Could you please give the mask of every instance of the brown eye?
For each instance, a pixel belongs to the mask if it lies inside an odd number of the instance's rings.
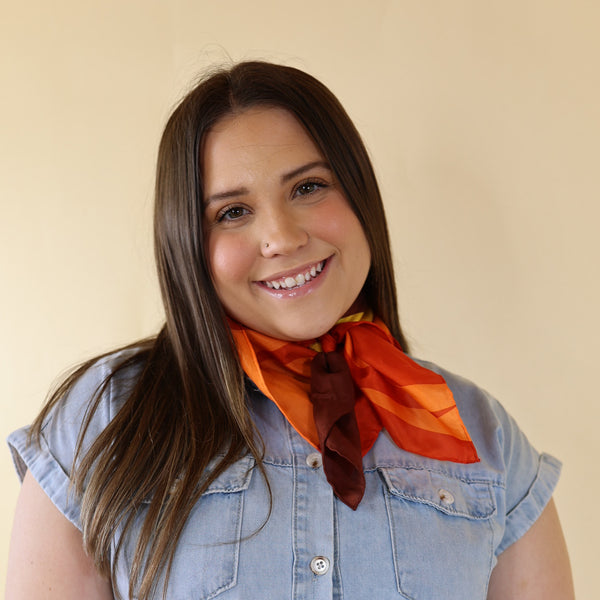
[[[248,213],[247,209],[241,206],[233,206],[224,208],[217,216],[217,221],[232,221],[240,218],[244,216]]]
[[[296,189],[296,194],[300,196],[309,195],[327,186],[322,183],[315,181],[306,181],[299,184]]]

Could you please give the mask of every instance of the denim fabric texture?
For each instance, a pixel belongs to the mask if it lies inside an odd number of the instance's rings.
[[[264,462],[273,497],[272,513],[266,522],[269,505],[267,488],[251,457],[244,457],[214,481],[193,510],[180,540],[168,589],[169,600],[263,600],[267,599],[320,600],[406,599],[411,600],[485,600],[488,581],[498,555],[527,531],[549,500],[559,477],[560,463],[551,456],[538,453],[499,403],[478,387],[431,364],[419,360],[422,365],[443,375],[453,392],[462,417],[482,461],[476,464],[461,464],[438,461],[400,450],[383,431],[363,461],[366,483],[365,496],[355,512],[336,499],[324,475],[318,452],[296,433],[274,404],[248,382],[249,401],[253,417],[266,446]],[[69,488],[69,475],[82,420],[93,392],[122,355],[114,355],[98,363],[77,383],[63,405],[52,413],[44,427],[42,449],[27,444],[27,427],[12,433],[8,441],[20,478],[28,468],[60,511],[81,530],[79,500]],[[85,449],[117,412],[136,373],[115,379],[105,394],[84,441]],[[112,586],[127,598],[129,565],[136,539],[125,539],[125,552],[117,567],[118,575]]]

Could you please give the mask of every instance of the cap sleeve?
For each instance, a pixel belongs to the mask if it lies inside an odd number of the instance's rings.
[[[547,453],[539,453],[532,445],[514,420],[496,400],[490,399],[491,405],[498,419],[499,425],[498,437],[502,445],[505,469],[505,491],[506,501],[504,534],[497,550],[498,555],[523,535],[539,517],[551,498],[559,479],[562,465],[559,460]]]
[[[52,409],[42,425],[39,444],[29,438],[30,427],[26,426],[11,433],[7,440],[18,476],[22,481],[28,469],[62,514],[81,531],[80,506],[80,499],[75,493],[71,478],[77,446],[82,428],[93,399],[104,382],[124,356],[115,354],[96,363],[81,375],[67,394]],[[122,404],[125,386],[122,378],[113,378],[103,393],[98,407],[91,420],[82,445],[82,454],[86,451],[116,413]],[[120,393],[115,394],[116,388]]]

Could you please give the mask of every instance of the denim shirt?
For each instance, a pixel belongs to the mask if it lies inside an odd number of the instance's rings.
[[[454,394],[461,415],[482,460],[475,464],[461,464],[435,460],[400,450],[383,431],[363,461],[367,489],[356,512],[335,498],[323,472],[320,454],[296,433],[275,405],[248,382],[248,400],[254,420],[265,445],[264,465],[273,498],[270,515],[268,489],[251,456],[240,459],[213,482],[193,509],[178,544],[167,596],[171,600],[359,599],[454,600],[486,599],[489,577],[499,554],[523,535],[542,512],[558,480],[561,463],[547,454],[538,454],[500,404],[476,386],[429,363],[419,363],[443,375]],[[119,358],[116,354],[93,367],[81,378],[59,409],[55,409],[43,428],[42,449],[27,444],[27,427],[10,435],[9,443],[20,478],[28,468],[61,512],[81,530],[79,499],[69,489],[69,474],[82,419],[93,392]],[[84,442],[84,449],[101,432],[122,404],[128,384],[116,377],[105,393]],[[113,587],[128,598],[128,574],[135,545],[135,535],[126,538]]]

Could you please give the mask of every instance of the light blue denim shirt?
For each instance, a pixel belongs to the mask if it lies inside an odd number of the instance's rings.
[[[355,512],[335,498],[324,474],[319,453],[299,436],[275,406],[248,382],[249,404],[265,446],[264,463],[273,497],[272,513],[266,522],[269,503],[267,488],[251,457],[243,458],[215,480],[192,511],[177,550],[167,595],[170,600],[263,600],[267,599],[322,600],[404,599],[415,600],[485,600],[488,582],[498,555],[527,531],[546,505],[559,478],[560,462],[545,454],[539,455],[500,404],[473,384],[426,362],[421,364],[443,375],[453,392],[462,417],[482,460],[476,464],[460,464],[434,460],[400,450],[383,431],[369,453],[363,459],[366,483],[365,496]],[[28,468],[61,512],[81,530],[79,501],[69,489],[69,478],[80,425],[91,395],[119,358],[116,354],[94,366],[76,385],[61,408],[54,411],[44,428],[42,449],[27,444],[27,427],[11,434],[9,442],[20,477]],[[116,379],[106,391],[87,436],[85,446],[100,433],[122,404],[125,383]],[[114,587],[127,599],[129,567],[135,540],[125,539],[125,555],[118,565]]]

